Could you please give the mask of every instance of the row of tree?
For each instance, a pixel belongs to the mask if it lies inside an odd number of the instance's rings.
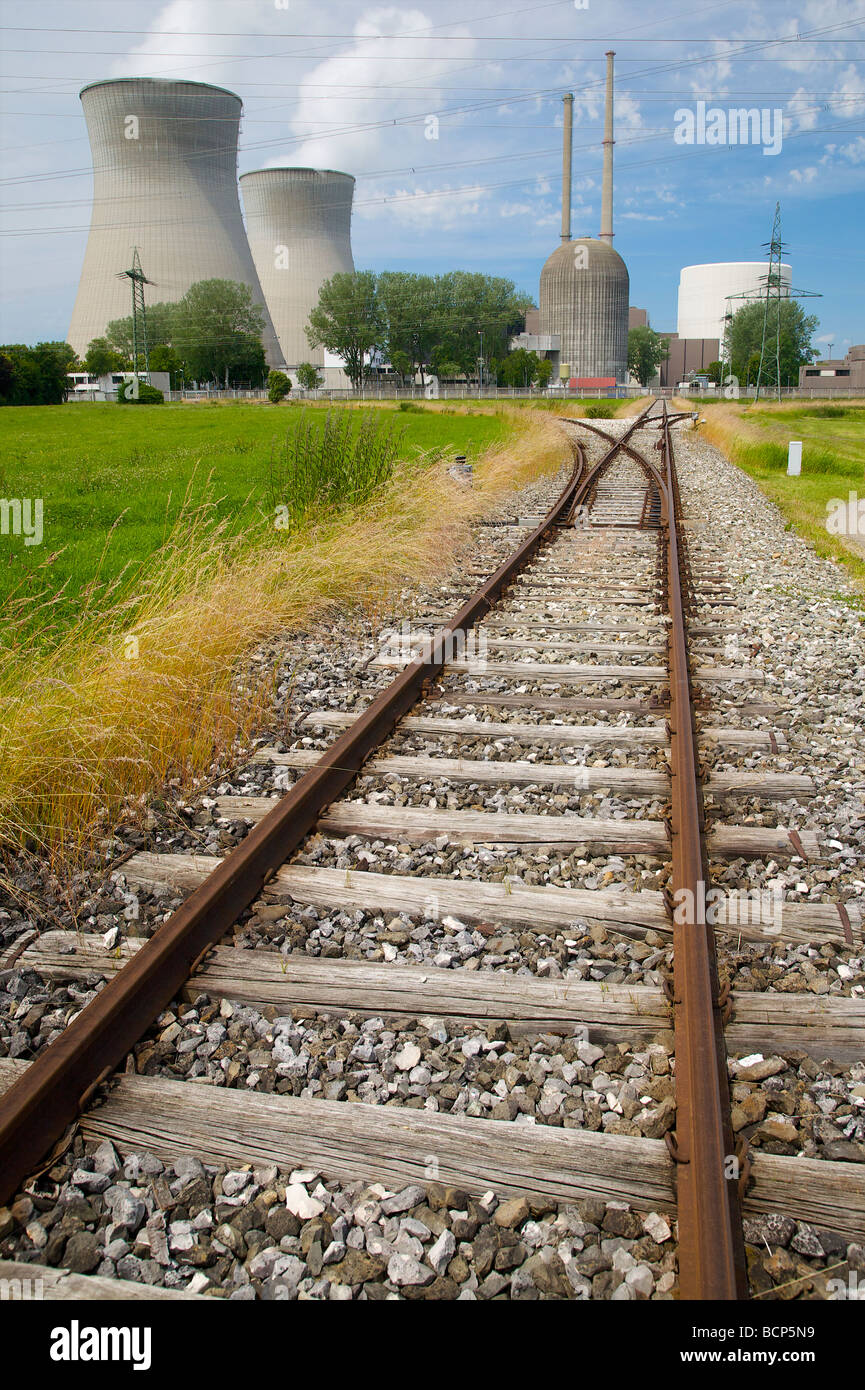
[[[368,372],[370,360],[386,360],[403,380],[430,373],[443,378],[472,377],[480,370],[492,377],[507,357],[509,339],[522,328],[526,311],[532,304],[530,296],[518,292],[510,280],[460,270],[436,276],[408,273],[362,271],[336,274],[322,286],[316,308],[311,311],[307,333],[311,348],[321,346],[342,358],[351,383],[358,389]]]
[[[0,405],[38,405],[63,403],[67,394],[67,373],[77,365],[77,357],[70,345],[64,342],[44,342],[32,347],[20,344],[0,346]]]
[[[442,378],[470,378],[480,373],[507,386],[547,386],[552,363],[522,348],[508,353],[509,339],[521,329],[531,300],[506,279],[459,271],[436,276],[364,271],[337,274],[324,284],[306,330],[311,347],[322,347],[342,358],[351,383],[358,389],[374,364],[387,361],[403,381],[430,373]],[[261,387],[269,377],[262,343],[265,316],[245,284],[215,279],[198,282],[176,303],[157,302],[146,310],[150,369],[170,372],[173,387],[184,379]],[[708,377],[720,386],[728,371],[744,385],[755,382],[764,342],[763,381],[776,381],[779,312],[781,384],[797,384],[800,366],[816,357],[810,341],[819,321],[793,299],[765,304],[761,301],[748,302],[730,319],[724,345],[724,361],[709,364]],[[0,347],[0,404],[53,404],[66,399],[67,373],[82,365],[68,343]],[[94,376],[144,367],[142,357],[135,362],[132,316],[110,322],[105,335],[91,341],[82,364]],[[669,352],[669,340],[644,325],[629,331],[628,369],[646,388]],[[297,373],[302,386],[318,385],[317,369],[306,362]]]

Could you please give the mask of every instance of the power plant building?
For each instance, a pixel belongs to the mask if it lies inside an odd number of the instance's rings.
[[[137,245],[147,280],[147,302],[177,302],[198,280],[223,279],[247,284],[265,316],[263,340],[268,363],[277,365],[281,356],[244,229],[237,186],[237,149],[242,100],[227,89],[195,82],[140,78],[96,82],[80,92],[93,156],[94,186],[91,226],[68,341],[79,354],[84,354],[91,340],[104,335],[109,321],[131,315],[129,279],[119,278],[130,265]]]
[[[321,285],[335,274],[354,271],[350,235],[354,177],[337,171],[305,168],[273,167],[246,173],[240,179],[249,242],[258,276],[275,328],[285,367],[290,371],[305,361],[323,368],[327,386],[348,385],[341,363],[321,348],[311,349],[305,330],[310,314],[317,304]]]
[[[627,382],[627,349],[629,306],[629,276],[624,260],[613,248],[613,53],[608,53],[605,122],[601,228],[600,238],[571,238],[571,163],[573,95],[565,96],[561,245],[550,255],[540,274],[539,336],[558,339],[558,376],[575,387],[610,387]]]

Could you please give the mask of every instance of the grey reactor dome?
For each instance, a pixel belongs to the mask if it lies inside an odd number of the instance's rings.
[[[355,180],[352,176],[338,171],[291,167],[273,167],[245,173],[240,179],[249,242],[257,272],[287,367],[295,368],[302,362],[324,365],[324,349],[311,349],[305,331],[310,312],[317,304],[321,285],[336,273],[354,271],[350,239],[352,204]]]
[[[242,104],[240,98],[223,88],[195,82],[140,78],[99,81],[80,91],[93,156],[94,186],[91,226],[68,341],[82,355],[93,338],[104,335],[108,322],[131,314],[130,282],[117,276],[131,265],[134,245],[138,247],[143,271],[152,284],[146,287],[147,303],[179,300],[196,281],[218,278],[246,284],[265,314],[264,345],[268,363],[278,365],[280,354],[243,225],[237,186],[237,141]]]
[[[561,377],[614,379],[620,385],[628,380],[627,353],[629,305],[629,275],[623,259],[613,248],[614,51],[607,51],[601,219],[600,238],[571,238],[571,177],[573,94],[565,94],[563,126],[562,243],[548,258],[541,272],[539,296],[539,333],[559,336],[559,368]]]
[[[569,375],[584,378],[614,377],[619,382],[626,380],[629,291],[629,274],[624,260],[607,242],[593,238],[578,238],[563,243],[549,256],[541,272],[539,330],[541,334],[558,334],[560,338],[560,364],[570,368]]]

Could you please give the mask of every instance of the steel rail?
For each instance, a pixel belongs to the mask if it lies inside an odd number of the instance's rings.
[[[175,996],[206,954],[260,893],[266,883],[311,830],[326,807],[347,788],[363,764],[446,665],[452,640],[482,619],[540,547],[565,525],[586,485],[585,456],[581,446],[573,445],[577,461],[569,482],[547,516],[411,662],[237,846],[50,1045],[43,1049],[18,1080],[0,1098],[0,1204],[7,1202],[81,1112],[96,1091]],[[608,463],[652,408],[652,402],[601,460]]]
[[[669,616],[668,643],[669,662],[673,929],[673,970],[675,1021],[676,1132],[671,1149],[676,1165],[680,1294],[681,1299],[732,1300],[747,1296],[744,1243],[739,1205],[739,1187],[732,1132],[714,934],[706,920],[704,891],[708,878],[702,802],[688,656],[684,590],[685,562],[680,542],[681,506],[667,410],[664,404],[661,454],[666,474],[666,572]]]

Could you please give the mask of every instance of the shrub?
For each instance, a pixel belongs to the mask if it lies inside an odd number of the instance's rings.
[[[268,377],[268,397],[271,403],[279,403],[291,392],[291,383],[286,374],[280,371],[272,370]]]
[[[138,385],[137,394],[133,394],[129,389],[133,383],[125,381],[118,386],[117,393],[117,401],[122,404],[164,404],[164,397],[163,392],[147,383],[139,381]]]
[[[397,432],[393,418],[380,413],[365,413],[357,424],[350,412],[329,411],[322,427],[317,419],[304,412],[279,455],[272,455],[270,465],[270,490],[274,507],[282,507],[287,524],[296,525],[313,511],[320,514],[363,503],[392,476],[398,458],[402,431]]]

